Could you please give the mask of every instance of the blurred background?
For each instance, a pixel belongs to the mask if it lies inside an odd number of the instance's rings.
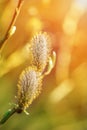
[[[17,83],[19,75],[24,68],[28,66],[31,62],[30,54],[28,48],[27,50],[27,45],[32,37],[36,32],[43,31],[47,32],[50,36],[52,41],[52,49],[56,52],[57,56],[56,64],[54,68],[50,74],[44,78],[43,84],[43,88],[42,92],[38,98],[31,104],[28,110],[30,114],[28,117],[25,113],[19,114],[21,115],[16,114],[11,117],[0,129],[3,130],[87,130],[87,0],[25,0],[25,1],[22,7],[19,15],[15,24],[17,29],[14,35],[10,38],[9,38],[1,52],[0,61],[0,117],[10,108],[13,106],[8,104],[11,104],[15,102],[15,96],[17,92]],[[18,3],[18,0],[0,0],[0,41],[3,39],[11,21],[16,7]]]

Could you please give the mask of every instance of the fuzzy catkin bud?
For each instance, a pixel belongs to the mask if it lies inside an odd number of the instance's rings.
[[[48,33],[43,32],[45,33],[40,33],[42,32],[39,33],[32,38],[31,42],[32,48],[33,59],[33,63],[36,67],[37,65],[37,68],[41,71],[43,71],[45,68],[47,64],[50,53],[50,49],[51,51],[50,46],[50,37],[46,34]]]
[[[18,96],[17,94],[18,103],[19,107],[23,110],[25,110],[32,102],[39,94],[41,90],[42,78],[41,74],[39,74],[41,73],[37,71],[35,67],[29,67],[27,68],[21,73],[18,84]]]

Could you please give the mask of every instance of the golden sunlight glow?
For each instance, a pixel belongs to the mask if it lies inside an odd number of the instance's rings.
[[[16,129],[21,130],[87,130],[87,0],[0,0],[0,93],[0,128],[8,130]],[[26,112],[26,109],[39,94],[41,91],[41,96],[32,105],[28,110],[29,112]],[[16,115],[18,112],[18,116],[13,116],[12,119],[6,120],[15,113]],[[30,117],[23,116],[25,115],[21,113],[22,111],[28,115],[30,113]],[[5,120],[7,122],[4,126]],[[8,106],[10,101],[10,105],[12,106]],[[16,90],[18,92],[16,95]]]
[[[80,10],[85,11],[87,8],[87,0],[74,0],[74,4],[73,2],[74,6],[75,6],[79,8]]]
[[[74,32],[76,32],[79,20],[85,11],[86,11],[87,7],[87,0],[74,0],[74,2],[73,2],[69,11],[65,17],[63,24],[63,29],[65,34],[66,33],[68,35],[72,35],[76,33]]]
[[[36,17],[34,17],[30,19],[29,20],[26,26],[27,30],[29,30],[34,33],[39,31],[42,30],[43,25],[40,19]]]
[[[66,49],[62,47],[59,52],[58,57],[56,69],[56,78],[57,82],[65,79],[68,78],[69,74],[69,69],[71,58],[71,51],[68,49]]]
[[[52,1],[50,0],[42,0],[42,3],[44,4],[48,4]]]
[[[74,80],[75,78],[76,81],[78,82],[76,82],[79,87],[79,91],[81,91],[82,94],[82,91],[81,90],[84,90],[84,92],[83,94],[87,92],[87,62],[85,62],[83,63],[76,68],[73,72],[72,75]],[[86,89],[84,89],[84,88],[85,88]],[[87,94],[86,93],[86,95],[87,95]],[[85,95],[84,94],[84,96],[85,96]]]
[[[29,14],[30,15],[34,16],[38,14],[38,11],[36,7],[35,6],[31,6],[28,10]]]
[[[68,35],[71,35],[75,33],[77,28],[77,24],[75,20],[71,18],[67,17],[66,18],[63,25],[64,32]]]
[[[64,81],[52,91],[49,98],[50,102],[54,103],[58,103],[60,101],[64,98],[66,97],[64,96],[66,96],[71,92],[72,92],[74,88],[74,84],[72,80],[68,79]]]

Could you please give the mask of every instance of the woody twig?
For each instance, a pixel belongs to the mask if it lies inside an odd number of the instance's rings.
[[[19,14],[21,8],[24,2],[24,0],[19,0],[17,7],[15,9],[11,22],[9,25],[9,26],[6,32],[4,37],[0,42],[0,51],[1,53],[7,41],[10,37],[11,36],[13,35],[16,29],[16,25],[15,27],[14,25]]]

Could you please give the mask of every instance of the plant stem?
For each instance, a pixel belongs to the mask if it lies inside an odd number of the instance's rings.
[[[4,37],[0,42],[0,49],[1,53],[4,47],[6,42],[10,36],[9,33],[11,29],[15,23],[16,20],[18,15],[19,15],[20,10],[22,5],[23,5],[24,0],[19,0],[18,4],[13,15],[11,22],[8,28]]]
[[[13,109],[10,109],[5,113],[0,121],[0,125],[5,123],[16,111],[16,108],[11,108]]]

